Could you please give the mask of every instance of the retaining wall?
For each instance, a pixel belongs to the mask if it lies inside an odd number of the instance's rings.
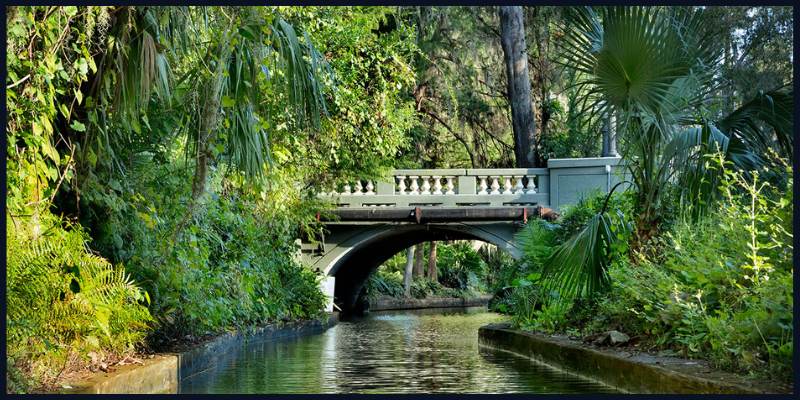
[[[493,295],[484,295],[473,298],[448,298],[434,297],[422,299],[407,298],[380,297],[375,300],[370,302],[369,311],[395,310],[412,309],[437,308],[470,307],[479,306],[487,306]]]
[[[576,374],[588,379],[602,382],[623,391],[635,393],[682,394],[708,393],[733,394],[787,393],[792,390],[779,383],[772,383],[762,380],[756,381],[737,375],[711,369],[702,362],[671,357],[660,357],[643,354],[630,354],[618,351],[597,349],[578,341],[509,329],[509,324],[492,324],[479,328],[479,341],[482,345],[509,352],[539,361],[559,369]]]
[[[194,347],[190,350],[175,354],[160,354],[153,358],[143,360],[143,365],[127,365],[115,367],[113,372],[96,374],[84,381],[69,384],[70,388],[61,393],[100,394],[138,393],[143,394],[168,393],[179,393],[181,380],[214,367],[230,357],[235,357],[244,348],[244,344],[319,333],[336,324],[338,318],[338,314],[332,314],[325,319],[263,326],[248,332],[235,332],[227,333]]]

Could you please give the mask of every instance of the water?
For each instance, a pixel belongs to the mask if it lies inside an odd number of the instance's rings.
[[[342,322],[322,334],[298,338],[249,344],[225,357],[215,368],[184,379],[181,383],[181,393],[400,393],[417,392],[506,393],[518,392],[539,393],[601,393],[614,392],[612,388],[574,377],[513,354],[479,346],[477,334],[479,326],[504,320],[500,316],[483,309],[449,309],[389,312],[374,312],[362,319]]]

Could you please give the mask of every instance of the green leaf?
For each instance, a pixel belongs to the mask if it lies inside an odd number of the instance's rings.
[[[84,124],[74,119],[70,125],[71,129],[72,129],[79,132],[85,132],[86,128]]]
[[[235,100],[227,96],[223,96],[222,99],[222,106],[226,108],[232,107],[236,104]]]
[[[122,192],[122,188],[120,184],[117,180],[113,179],[109,181],[109,187],[119,192]]]
[[[96,155],[91,148],[88,148],[85,156],[87,160],[93,168],[96,166],[97,161],[97,157]]]
[[[59,109],[61,113],[65,118],[69,118],[70,117],[70,113],[68,109],[65,104],[61,103],[59,105]]]

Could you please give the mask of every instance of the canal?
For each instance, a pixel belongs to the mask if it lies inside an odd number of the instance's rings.
[[[584,380],[512,354],[478,345],[478,328],[483,325],[504,320],[502,316],[488,312],[484,308],[375,312],[353,321],[343,321],[321,334],[277,341],[252,342],[224,357],[214,368],[184,379],[179,386],[182,393],[406,393],[413,392],[510,393],[613,393],[613,388]]]

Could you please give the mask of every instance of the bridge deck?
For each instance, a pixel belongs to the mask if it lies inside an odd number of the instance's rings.
[[[469,221],[525,221],[530,218],[549,217],[553,211],[548,208],[539,206],[526,207],[522,206],[506,206],[502,207],[394,207],[378,208],[374,207],[362,208],[340,208],[333,211],[334,218],[325,221],[329,223],[365,221],[380,222],[415,222],[419,223],[434,222]]]

